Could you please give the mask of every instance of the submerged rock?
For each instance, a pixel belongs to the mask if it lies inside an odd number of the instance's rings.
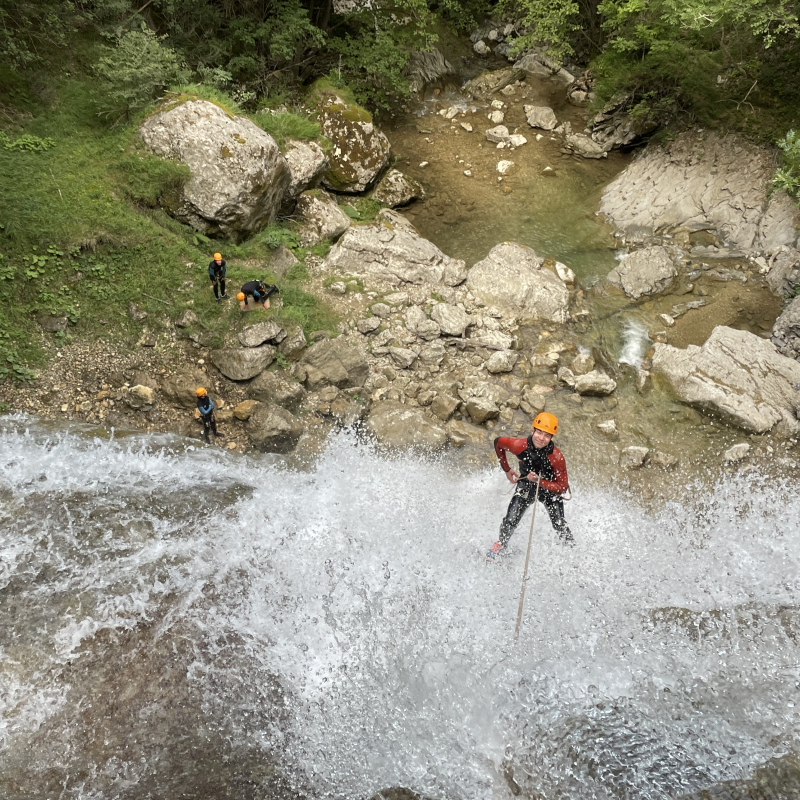
[[[644,295],[656,294],[670,288],[678,272],[666,247],[655,246],[636,251],[623,257],[618,266],[609,272],[607,278],[608,282],[619,287],[628,296],[637,300]]]

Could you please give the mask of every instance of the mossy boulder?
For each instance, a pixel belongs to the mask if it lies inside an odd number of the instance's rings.
[[[322,183],[332,190],[342,192],[362,192],[371,186],[389,162],[391,151],[388,139],[373,123],[371,115],[361,107],[336,95],[324,94],[321,98],[319,106],[319,119],[323,135],[332,142],[332,147],[329,157],[330,166],[323,176]]]

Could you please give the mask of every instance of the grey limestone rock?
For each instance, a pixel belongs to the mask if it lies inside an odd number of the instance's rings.
[[[285,330],[273,320],[269,320],[245,327],[238,335],[238,340],[243,347],[257,347],[266,342],[278,344],[285,339],[287,335]]]
[[[207,233],[221,232],[238,240],[268,224],[277,213],[291,178],[289,168],[272,137],[246,118],[229,116],[224,110],[209,101],[186,101],[174,108],[149,116],[139,127],[140,136],[151,151],[164,158],[178,160],[191,168],[192,177],[183,187],[180,197],[168,201],[168,209],[177,219]]]
[[[668,250],[661,246],[654,246],[635,251],[623,257],[618,266],[611,270],[607,277],[608,282],[619,287],[628,296],[637,300],[644,295],[657,294],[671,287],[677,274],[677,270]]]
[[[258,405],[252,412],[247,422],[247,435],[253,445],[262,452],[283,453],[291,452],[296,446],[304,430],[303,423],[285,408],[267,403]]]
[[[617,384],[611,377],[597,370],[594,370],[586,374],[577,376],[574,380],[574,389],[579,395],[586,396],[606,396],[611,394],[616,390]]]
[[[449,443],[454,447],[462,447],[467,444],[480,444],[485,442],[487,438],[486,429],[461,420],[452,419],[447,423],[446,428]]]
[[[413,51],[410,56],[407,74],[409,81],[409,89],[412,94],[416,94],[422,91],[427,84],[433,83],[448,75],[455,75],[455,70],[438,49],[433,48],[425,51]]]
[[[350,228],[351,223],[349,218],[331,195],[319,189],[304,192],[298,197],[294,215],[300,226],[300,242],[303,247],[313,246],[323,241],[335,241],[346,231]]]
[[[161,384],[160,393],[168,402],[187,408],[195,408],[197,403],[196,388],[201,387],[206,387],[209,381],[209,375],[202,370],[194,367],[184,367],[168,376]]]
[[[264,371],[249,383],[246,390],[248,397],[261,402],[281,406],[293,412],[298,410],[306,394],[301,384],[288,378],[280,371]]]
[[[376,186],[371,195],[372,199],[392,208],[403,206],[417,199],[422,199],[426,196],[423,187],[415,180],[405,175],[397,169],[389,169]]]
[[[395,287],[407,283],[419,285],[426,284],[454,286],[462,282],[466,276],[465,265],[463,261],[450,258],[429,241],[421,237],[411,225],[397,215],[391,216],[387,214],[374,223],[351,227],[328,254],[324,265],[327,270],[338,269],[350,274],[373,278],[378,284]]]
[[[381,319],[377,316],[373,316],[368,318],[357,321],[357,328],[359,332],[365,335],[372,333],[380,327],[381,323]]]
[[[411,367],[414,362],[417,358],[417,353],[411,349],[400,347],[392,346],[388,348],[388,352],[396,365],[404,369]]]
[[[555,114],[550,107],[544,106],[525,105],[523,108],[528,124],[532,127],[549,131],[554,129],[559,125]]]
[[[456,306],[445,303],[439,303],[433,306],[431,313],[431,319],[437,323],[444,334],[452,336],[462,336],[468,327],[474,324],[474,319],[462,309]]]
[[[280,343],[277,351],[288,359],[293,361],[298,359],[302,354],[307,346],[307,341],[304,333],[302,327],[298,325],[293,329],[287,332],[287,336]]]
[[[681,400],[701,410],[714,412],[748,432],[763,434],[773,430],[781,437],[797,435],[800,429],[797,417],[797,393],[795,388],[800,382],[800,363],[780,354],[772,343],[748,332],[717,326],[702,347],[691,345],[684,350],[657,342],[652,360],[653,370],[665,375]]]
[[[772,333],[772,342],[781,354],[791,358],[797,358],[800,354],[800,297],[795,297],[786,307],[774,323]]]
[[[474,265],[468,272],[466,287],[486,304],[495,306],[505,313],[527,322],[541,321],[563,323],[568,319],[569,292],[565,284],[552,272],[543,268],[543,259],[537,257],[531,248],[511,242],[496,245],[485,258]]]
[[[286,143],[284,156],[290,171],[290,182],[284,194],[284,207],[281,211],[285,211],[288,203],[288,211],[291,211],[291,206],[301,193],[314,187],[329,166],[329,162],[322,149],[316,142],[291,140]]]
[[[155,395],[154,390],[150,387],[142,385],[136,385],[124,391],[123,396],[124,403],[131,408],[137,410],[147,406],[152,406],[155,402]]]
[[[738,462],[743,460],[748,456],[752,446],[748,443],[739,443],[734,445],[723,453],[723,459],[725,462],[732,463]]]
[[[340,388],[353,388],[363,386],[368,373],[368,366],[365,355],[361,349],[348,343],[343,337],[333,339],[322,339],[307,349],[299,361],[306,371],[306,382],[309,390],[313,391],[331,385]]]
[[[512,371],[518,360],[519,354],[510,350],[498,350],[493,353],[485,363],[485,367],[489,373],[494,374],[507,373]]]
[[[792,247],[780,247],[773,255],[769,263],[769,271],[766,276],[767,283],[771,291],[778,296],[791,296],[800,284],[800,251]]]
[[[502,89],[506,86],[520,79],[526,77],[524,71],[514,67],[482,73],[477,77],[466,82],[462,88],[462,92],[476,96],[487,96]]]
[[[447,433],[440,424],[418,407],[412,407],[393,401],[385,401],[375,405],[371,410],[366,425],[380,443],[393,448],[408,449],[439,450],[447,444]]]
[[[606,188],[601,199],[600,210],[630,241],[641,240],[656,231],[680,228],[691,231],[711,229],[732,248],[766,250],[782,245],[794,246],[797,240],[796,226],[800,218],[800,213],[783,200],[767,200],[774,168],[771,154],[733,135],[703,134],[702,139],[693,131],[687,131],[665,146],[650,146],[619,176]]]
[[[410,306],[406,311],[404,316],[406,327],[412,333],[426,341],[430,341],[439,337],[441,332],[440,326],[434,321],[428,318],[422,309],[418,306]]]
[[[258,347],[221,349],[211,351],[210,356],[211,361],[224,376],[232,380],[239,381],[249,380],[259,374],[271,364],[275,357],[276,348],[269,345],[265,345]]]

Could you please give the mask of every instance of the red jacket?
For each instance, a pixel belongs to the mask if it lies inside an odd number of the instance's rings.
[[[543,474],[540,484],[541,488],[556,494],[563,494],[568,490],[569,486],[565,459],[559,449],[553,446],[547,457],[553,471],[553,480],[546,480]],[[495,440],[495,452],[505,473],[510,469],[506,455],[507,450],[519,457],[527,448],[530,441],[526,438],[501,437]],[[526,477],[522,474],[521,478]]]

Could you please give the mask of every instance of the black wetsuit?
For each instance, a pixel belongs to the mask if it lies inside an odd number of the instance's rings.
[[[248,305],[248,298],[252,296],[256,302],[263,303],[273,292],[277,291],[277,286],[264,284],[263,282],[254,280],[248,282],[241,287],[241,291],[245,294],[245,305]]]
[[[220,299],[220,287],[222,297],[226,297],[226,261],[222,260],[218,265],[215,259],[209,263],[208,272],[213,288],[216,299]]]
[[[206,443],[210,443],[209,432],[213,432],[214,436],[218,436],[216,421],[214,417],[214,404],[207,393],[197,398],[197,406],[200,412],[204,428],[203,433]]]

